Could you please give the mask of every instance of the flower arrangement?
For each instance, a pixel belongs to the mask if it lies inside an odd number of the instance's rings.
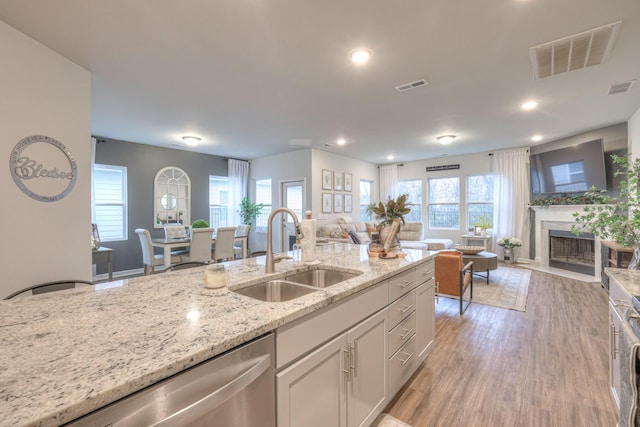
[[[509,237],[507,238],[500,238],[497,242],[498,245],[502,247],[511,249],[513,248],[522,246],[522,242],[520,239],[513,237]]]
[[[389,198],[386,203],[380,202],[378,204],[372,203],[368,206],[367,211],[373,213],[382,220],[378,226],[379,229],[386,225],[390,225],[395,218],[399,218],[402,224],[405,224],[404,215],[410,214],[410,208],[406,205],[408,194],[402,194],[395,200]]]

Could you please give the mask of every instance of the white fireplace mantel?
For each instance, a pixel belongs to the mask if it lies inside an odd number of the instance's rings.
[[[570,231],[573,224],[575,224],[575,219],[573,215],[576,212],[581,212],[586,205],[556,205],[548,207],[534,206],[529,207],[535,212],[534,230],[535,252],[535,264],[549,268],[549,230],[563,230]],[[596,236],[595,241],[594,254],[596,266],[595,271],[595,278],[600,280],[600,269],[598,265],[600,261],[601,253],[600,239]]]

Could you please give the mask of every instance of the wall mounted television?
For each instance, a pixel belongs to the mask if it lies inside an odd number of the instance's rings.
[[[604,148],[602,139],[597,139],[572,146],[530,155],[531,191],[533,195],[586,192],[592,185],[603,191],[607,189]]]

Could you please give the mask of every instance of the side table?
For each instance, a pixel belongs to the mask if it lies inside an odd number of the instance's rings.
[[[463,246],[482,246],[486,250],[490,250],[492,236],[490,235],[485,236],[467,235],[462,235],[461,237]]]
[[[113,250],[110,248],[100,247],[92,251],[92,264],[108,264],[108,269],[109,281],[113,280],[112,256]]]

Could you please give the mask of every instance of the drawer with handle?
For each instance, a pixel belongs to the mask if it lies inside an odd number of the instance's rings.
[[[388,346],[389,350],[388,354],[391,356],[405,343],[411,339],[415,333],[416,329],[416,315],[414,311],[405,319],[388,333]]]
[[[416,293],[415,289],[414,289],[391,304],[389,306],[389,331],[396,327],[400,322],[408,316],[415,311],[415,297]]]
[[[394,396],[397,392],[408,379],[414,371],[416,366],[416,347],[415,334],[404,346],[389,359],[389,395]]]
[[[415,288],[419,284],[416,276],[416,272],[415,268],[412,268],[389,279],[389,302],[392,302],[403,295]]]
[[[434,278],[435,274],[434,265],[434,261],[435,260],[431,259],[424,263],[423,263],[416,268],[416,272],[418,284],[424,283]]]

